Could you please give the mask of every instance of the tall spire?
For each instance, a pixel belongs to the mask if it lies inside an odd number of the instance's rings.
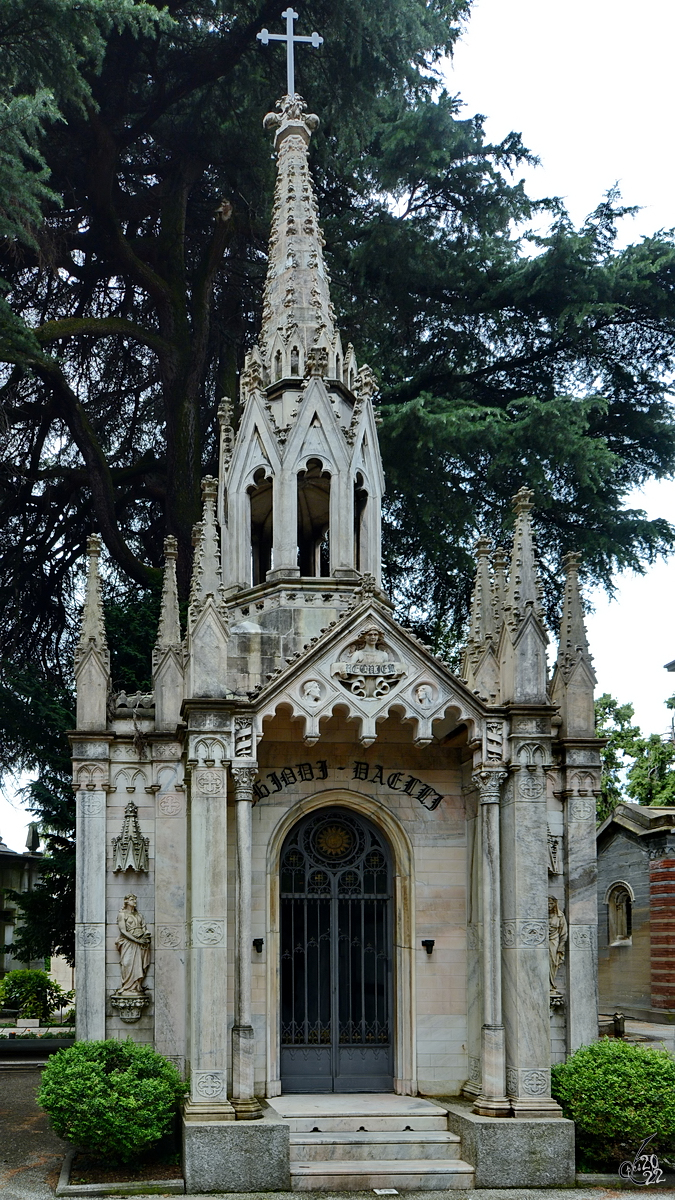
[[[477,562],[475,580],[471,606],[470,629],[470,641],[477,647],[482,646],[486,639],[494,637],[494,619],[492,597],[492,584],[490,574],[490,540],[482,536],[475,545]]]
[[[580,555],[576,553],[570,553],[565,556],[564,564],[566,573],[566,578],[558,655],[556,665],[567,680],[577,662],[583,661],[592,669],[592,663],[585,625],[583,602],[580,588],[578,571]]]
[[[471,689],[492,702],[497,699],[499,683],[497,667],[494,651],[497,628],[495,618],[494,592],[490,564],[490,540],[482,536],[476,543],[476,573],[471,604],[469,634],[462,662],[462,676]]]
[[[562,723],[560,731],[563,737],[591,738],[595,736],[595,719],[593,698],[596,679],[586,633],[583,605],[578,573],[579,555],[571,552],[565,559],[566,579],[558,654],[552,686],[552,700],[559,706]]]
[[[328,351],[327,373],[336,374],[335,355],[342,356],[322,250],[324,244],[308,162],[308,148],[312,132],[318,127],[319,117],[306,113],[306,104],[299,95],[285,96],[278,104],[279,112],[267,113],[263,127],[276,130],[274,144],[278,162],[260,343],[264,368],[270,380],[297,375],[302,378],[313,350]]]
[[[99,560],[101,549],[101,538],[94,534],[89,537],[87,543],[88,564],[85,596],[79,640],[75,653],[75,670],[77,697],[77,729],[105,729],[107,716],[106,712],[108,691],[110,682],[110,659],[107,643],[99,571]]]
[[[194,619],[206,600],[210,595],[217,603],[222,603],[222,583],[220,565],[219,532],[215,511],[218,486],[217,480],[211,476],[207,476],[202,480],[203,508],[203,518],[197,528],[197,537],[191,585],[190,604],[190,618]]]
[[[532,504],[532,492],[523,486],[512,500],[516,518],[509,576],[505,598],[505,605],[512,623],[519,624],[525,617],[528,606],[532,606],[535,615],[543,620],[543,612],[541,604],[541,591],[537,567],[531,518]]]
[[[165,565],[157,640],[153,652],[153,678],[155,698],[155,722],[157,730],[174,730],[178,722],[183,698],[183,651],[181,643],[179,610],[176,577],[177,539],[170,535],[164,542]]]
[[[202,520],[195,528],[195,552],[188,615],[186,645],[186,695],[192,697],[198,696],[219,697],[226,694],[227,654],[229,631],[229,623],[221,575],[219,542],[220,530],[216,518],[217,480],[210,475],[201,480],[204,503]]]
[[[176,537],[168,536],[164,542],[165,567],[164,571],[159,624],[155,650],[155,655],[161,655],[166,649],[180,647],[181,641],[178,599],[176,575],[176,563],[178,548]]]

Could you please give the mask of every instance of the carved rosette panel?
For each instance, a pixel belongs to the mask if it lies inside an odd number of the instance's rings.
[[[548,939],[548,922],[536,919],[520,919],[502,921],[502,945],[506,948],[533,948],[543,945]]]
[[[75,932],[77,948],[85,950],[102,948],[104,944],[104,929],[103,925],[91,924],[82,924],[76,926]]]
[[[80,810],[83,817],[93,817],[102,814],[104,810],[104,803],[103,799],[100,795],[83,793],[80,805]]]
[[[222,919],[204,918],[206,919],[193,919],[192,924],[192,945],[196,947],[215,947],[223,945],[225,940],[225,925]]]
[[[518,1071],[514,1068],[506,1068],[506,1090],[508,1095],[513,1096],[518,1096]]]
[[[182,816],[184,815],[184,796],[176,792],[168,792],[159,796],[157,804],[159,815],[171,818]]]
[[[473,1083],[481,1083],[481,1061],[479,1057],[474,1057],[470,1056],[468,1059],[468,1070],[469,1080]]]
[[[519,1082],[520,1094],[527,1097],[536,1097],[547,1096],[550,1092],[550,1069],[521,1069],[519,1072]]]
[[[199,1072],[193,1072],[193,1082],[194,1092],[200,1097],[207,1099],[215,1099],[225,1094],[225,1077],[224,1072],[219,1071]]]
[[[569,808],[569,819],[575,821],[589,821],[595,818],[596,807],[592,799],[585,797],[575,797],[570,801]]]
[[[210,768],[198,768],[193,775],[193,784],[196,791],[208,797],[220,797],[225,795],[225,774],[223,770]]]
[[[579,950],[590,951],[594,949],[595,937],[595,930],[593,926],[589,925],[572,925],[570,932],[570,940],[573,947]]]
[[[156,927],[156,947],[159,949],[169,949],[173,950],[182,948],[183,936],[183,930],[181,925],[160,925]]]

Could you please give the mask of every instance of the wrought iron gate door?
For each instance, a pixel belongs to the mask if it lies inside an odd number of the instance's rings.
[[[286,838],[281,857],[281,1090],[294,1093],[393,1091],[392,1002],[392,904],[390,856],[382,838],[370,823],[345,809],[323,809],[300,821]]]

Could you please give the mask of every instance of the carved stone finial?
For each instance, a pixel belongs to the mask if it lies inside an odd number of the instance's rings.
[[[201,484],[204,503],[203,518],[197,527],[198,531],[195,549],[195,555],[191,585],[190,606],[190,616],[194,616],[209,594],[222,607],[222,585],[220,567],[219,531],[216,519],[215,507],[218,489],[218,482],[213,476],[206,476]]]
[[[297,376],[299,385],[307,373],[328,376],[342,359],[341,344],[330,299],[329,280],[323,257],[323,240],[308,162],[308,147],[312,131],[319,125],[315,114],[307,114],[303,98],[295,94],[284,97],[279,103],[279,112],[266,115],[264,127],[276,130],[275,142],[278,164],[269,247],[269,262],[264,294],[258,373],[272,382]],[[254,383],[244,371],[241,396],[244,402]],[[247,369],[252,372],[254,364],[247,359]]]
[[[512,500],[516,518],[508,584],[506,589],[505,606],[509,611],[509,619],[512,625],[518,626],[525,617],[527,608],[531,606],[536,616],[543,622],[543,611],[541,603],[541,589],[539,579],[531,517],[533,492],[523,486]]]
[[[168,648],[178,649],[181,642],[178,597],[176,575],[176,561],[178,553],[177,539],[170,534],[164,541],[165,564],[157,640],[153,656],[153,669],[157,664],[157,658]]]
[[[99,570],[99,561],[101,550],[101,537],[92,533],[87,540],[88,567],[86,587],[78,649],[80,655],[91,647],[107,655],[107,645]],[[76,652],[76,667],[78,657]]]
[[[124,820],[121,834],[112,839],[113,853],[113,872],[124,871],[131,869],[141,872],[149,870],[148,852],[149,848],[149,837],[143,836],[138,819],[138,809],[134,802],[130,801],[126,806]]]
[[[582,659],[592,671],[592,663],[585,625],[584,610],[579,579],[579,569],[580,555],[571,551],[565,557],[564,563],[566,574],[566,579],[557,663],[557,667],[567,682],[575,665]]]
[[[492,597],[492,583],[490,573],[490,554],[491,544],[488,538],[480,537],[476,544],[476,573],[471,605],[469,641],[476,652],[481,650],[487,640],[493,638],[495,633]]]

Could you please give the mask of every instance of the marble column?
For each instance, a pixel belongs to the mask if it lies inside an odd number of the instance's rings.
[[[474,1103],[473,1112],[485,1116],[506,1117],[510,1115],[511,1107],[505,1093],[505,1033],[502,1018],[500,864],[500,838],[499,819],[500,785],[506,777],[506,771],[485,768],[472,777],[479,791],[481,816],[481,890],[483,941],[482,952],[482,980],[483,1022],[481,1034],[481,1094]]]
[[[78,993],[76,1027],[78,1041],[104,1040],[106,1036],[106,790],[109,764],[105,761],[74,764],[76,795],[76,886],[75,917],[76,973]],[[84,746],[85,752],[98,751],[107,758],[108,742],[102,742]],[[79,747],[76,742],[74,749],[76,754]]]
[[[232,1034],[232,1093],[231,1102],[238,1120],[252,1120],[262,1116],[262,1109],[254,1094],[254,1066],[255,1044],[251,1010],[252,894],[251,870],[253,785],[257,774],[257,766],[232,767],[235,805],[237,880],[235,952],[236,989],[235,1018]]]
[[[543,728],[546,718],[516,713],[511,734],[511,761],[509,777],[504,786],[501,806],[503,1011],[506,1034],[506,1082],[513,1114],[517,1118],[560,1116],[562,1111],[550,1095],[551,1064],[548,917],[548,837],[545,769],[550,762],[549,739]],[[537,741],[527,735],[536,732]]]
[[[189,1023],[190,1096],[185,1108],[185,1121],[226,1121],[235,1119],[235,1113],[227,1098],[227,1017],[226,1013],[227,973],[226,925],[227,909],[227,837],[226,770],[221,767],[206,765],[194,767],[191,774],[189,860],[190,882]],[[220,746],[218,757],[222,762],[223,750]],[[216,762],[216,749],[209,750]]]
[[[565,817],[565,865],[566,869],[568,940],[566,951],[567,991],[567,1048],[570,1052],[597,1039],[598,990],[597,984],[597,872],[595,827],[596,815],[596,797],[599,790],[599,753],[596,743],[583,746],[578,743],[574,746],[565,745],[566,760]]]

